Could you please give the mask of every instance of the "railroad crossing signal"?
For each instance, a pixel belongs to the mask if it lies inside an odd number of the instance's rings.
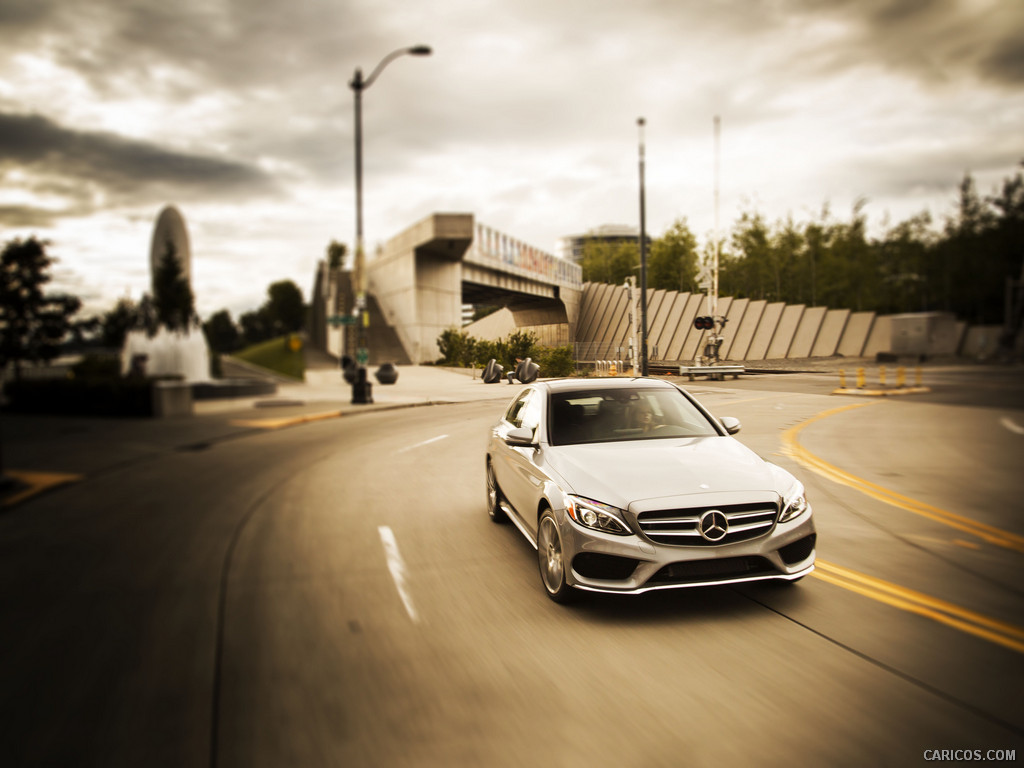
[[[699,330],[712,330],[714,327],[714,319],[710,316],[699,316],[694,319],[694,327]]]

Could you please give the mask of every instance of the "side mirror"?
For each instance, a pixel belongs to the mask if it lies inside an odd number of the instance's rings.
[[[722,425],[726,430],[729,435],[736,435],[741,429],[741,423],[737,418],[731,417],[721,417],[720,421]]]
[[[505,441],[509,446],[516,447],[534,447],[534,431],[525,427],[521,427],[510,430],[506,435]]]

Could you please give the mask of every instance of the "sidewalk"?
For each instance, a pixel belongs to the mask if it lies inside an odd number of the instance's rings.
[[[277,395],[194,402],[194,416],[162,419],[122,419],[2,414],[1,437],[4,475],[15,482],[0,485],[0,510],[49,489],[100,472],[112,471],[164,452],[202,450],[210,445],[260,431],[381,410],[470,401],[494,401],[496,415],[523,385],[502,383],[484,385],[478,371],[422,366],[400,366],[398,379],[394,385],[380,385],[371,375],[373,404],[351,404],[352,390],[336,368],[308,369],[306,382],[279,385]]]
[[[406,406],[486,400],[508,400],[518,390],[506,383],[485,385],[480,378],[480,370],[460,369],[413,365],[396,367],[399,374],[395,385],[381,385],[370,375],[373,403],[357,405],[351,404],[352,388],[343,378],[340,370],[324,368],[307,369],[305,383],[279,384],[277,394],[242,399],[196,401],[193,407],[197,416],[250,409],[309,408],[323,407],[352,412]]]

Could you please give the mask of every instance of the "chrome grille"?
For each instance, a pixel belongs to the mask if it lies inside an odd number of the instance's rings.
[[[756,503],[667,510],[656,510],[639,513],[637,517],[638,524],[647,538],[656,543],[680,546],[710,546],[725,545],[748,540],[767,534],[774,526],[779,510],[777,504],[765,503]],[[721,512],[727,521],[727,531],[724,537],[716,541],[710,541],[700,534],[700,519],[707,513],[714,510]]]

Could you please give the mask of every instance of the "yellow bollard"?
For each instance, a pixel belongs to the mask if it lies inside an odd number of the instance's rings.
[[[857,388],[862,389],[865,387],[865,373],[863,367],[859,367],[857,370]]]
[[[613,361],[610,365],[609,374],[611,376],[617,376],[617,371],[616,366],[614,362]]]
[[[886,370],[885,366],[880,366],[879,371],[879,383],[881,387],[886,387]]]
[[[845,389],[846,387],[846,378],[844,369],[839,369],[840,388]]]
[[[916,386],[920,387],[922,384],[922,369],[919,365],[916,368],[915,378]]]
[[[900,366],[897,371],[897,387],[901,388],[905,387],[906,383],[906,374],[905,367]]]

